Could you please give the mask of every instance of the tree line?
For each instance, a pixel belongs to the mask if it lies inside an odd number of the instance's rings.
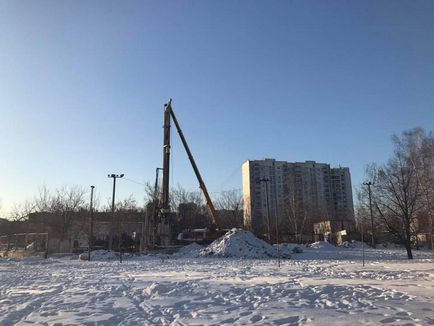
[[[45,212],[52,213],[63,219],[64,230],[65,234],[76,212],[89,211],[90,205],[90,197],[89,190],[79,185],[65,186],[52,190],[44,185],[39,187],[37,195],[18,204],[14,205],[8,217],[9,220],[18,221],[24,221],[28,219],[29,214],[36,212]],[[210,226],[211,220],[203,197],[201,193],[188,191],[179,184],[170,191],[170,205],[173,211],[178,214],[178,219],[182,227],[189,228],[197,228]],[[242,198],[241,191],[237,190],[221,191],[214,199],[214,205],[219,210],[228,211],[222,219],[229,227],[242,226]],[[144,198],[142,206],[139,204],[135,197],[131,195],[115,203],[115,208],[116,212],[141,212],[145,213],[147,209],[152,209],[155,199],[159,197],[159,192],[155,193],[155,187],[149,182],[144,185]],[[93,202],[94,211],[107,212],[111,211],[111,198],[108,198],[106,204],[101,204],[100,198],[97,195]]]

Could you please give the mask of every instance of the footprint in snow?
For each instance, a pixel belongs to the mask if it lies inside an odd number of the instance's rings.
[[[276,320],[273,323],[276,325],[299,325],[300,320],[299,316],[293,316],[289,317]]]
[[[255,315],[251,317],[250,320],[252,323],[255,323],[260,321],[264,318],[260,315]]]

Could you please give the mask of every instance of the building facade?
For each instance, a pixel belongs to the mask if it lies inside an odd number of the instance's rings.
[[[293,235],[300,238],[303,234],[313,234],[313,223],[327,220],[341,222],[342,226],[354,223],[354,214],[350,170],[344,167],[332,168],[328,164],[311,161],[301,162],[293,162],[277,161],[273,159],[248,160],[242,166],[244,214],[244,226],[259,236],[268,237],[272,240],[275,235],[280,234],[281,240],[286,235]]]

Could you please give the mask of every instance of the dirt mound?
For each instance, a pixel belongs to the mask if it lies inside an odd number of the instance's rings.
[[[199,256],[206,257],[206,256],[221,257],[248,258],[254,258],[259,259],[264,258],[277,257],[278,253],[275,247],[256,237],[250,232],[242,229],[234,228],[221,237],[199,252]],[[286,254],[283,258],[290,258]]]

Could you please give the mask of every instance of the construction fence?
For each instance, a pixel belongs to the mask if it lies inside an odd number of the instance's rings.
[[[4,235],[0,236],[0,255],[3,257],[14,257],[37,256],[42,256],[46,257],[48,253],[48,233],[14,233],[16,234]]]

